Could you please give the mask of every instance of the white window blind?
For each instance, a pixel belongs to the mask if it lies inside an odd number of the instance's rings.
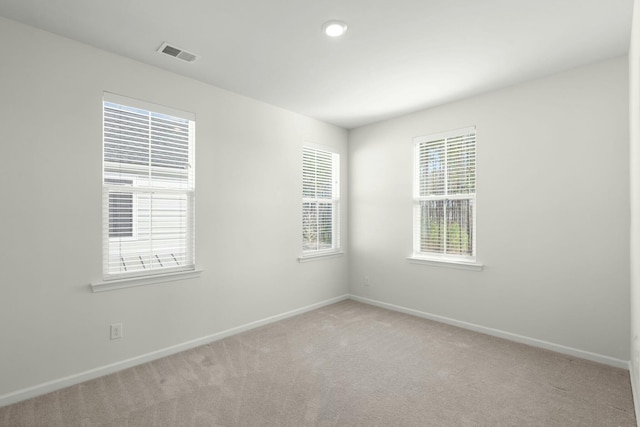
[[[194,146],[195,124],[193,115],[140,101],[105,93],[103,105],[103,268],[105,279],[111,279],[193,269],[195,264],[194,251]]]
[[[414,255],[453,258],[469,261],[475,261],[476,169],[476,138],[475,127],[415,138],[414,227]]]
[[[303,147],[303,216],[302,220],[303,226],[302,234],[303,246],[303,254],[311,254],[338,250],[340,246],[339,231],[339,154],[311,147]]]

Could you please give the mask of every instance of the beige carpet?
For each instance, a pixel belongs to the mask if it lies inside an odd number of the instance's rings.
[[[5,426],[323,426],[635,426],[635,420],[628,371],[614,368],[351,301],[345,301],[185,352],[0,409],[0,425]]]

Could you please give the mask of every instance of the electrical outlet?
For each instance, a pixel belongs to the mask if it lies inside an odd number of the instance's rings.
[[[123,337],[123,327],[122,323],[118,323],[116,324],[111,324],[110,327],[110,336],[111,340],[119,339]]]
[[[371,284],[369,277],[370,276],[364,276],[364,285],[365,287],[369,287]]]

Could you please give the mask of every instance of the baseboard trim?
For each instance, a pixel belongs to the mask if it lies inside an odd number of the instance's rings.
[[[629,369],[629,361],[615,358],[569,347],[504,331],[453,319],[446,317],[416,310],[367,298],[351,294],[350,299],[372,305],[391,310],[400,312],[470,330],[528,345],[596,362],[623,369]]]
[[[5,406],[55,391],[138,365],[152,361],[184,351],[253,329],[326,306],[349,299],[349,294],[339,296],[276,315],[255,321],[210,335],[118,362],[79,373],[6,394],[0,396],[0,407]]]
[[[640,420],[640,386],[636,379],[633,365],[627,361],[524,336],[421,311],[351,294],[346,294],[283,313],[255,321],[200,338],[121,361],[23,389],[0,396],[0,407],[5,406],[48,393],[135,366],[149,362],[203,345],[253,329],[348,299],[395,311],[400,312],[505,339],[616,367],[629,370],[633,397],[636,414],[636,418]]]

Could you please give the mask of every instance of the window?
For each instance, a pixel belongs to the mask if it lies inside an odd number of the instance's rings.
[[[193,161],[195,125],[193,115],[140,101],[105,93],[103,103],[103,272],[105,280],[147,275],[194,269],[194,202],[195,190]]]
[[[471,262],[475,262],[475,225],[476,203],[475,176],[476,142],[475,127],[415,138],[414,217],[414,257],[439,258]]]
[[[339,234],[339,154],[311,147],[303,147],[303,183],[302,236],[303,256],[338,251],[340,247]]]
[[[133,237],[133,193],[127,192],[111,192],[109,195],[109,237]],[[110,184],[132,184],[132,180],[122,180],[105,178],[105,183]]]

